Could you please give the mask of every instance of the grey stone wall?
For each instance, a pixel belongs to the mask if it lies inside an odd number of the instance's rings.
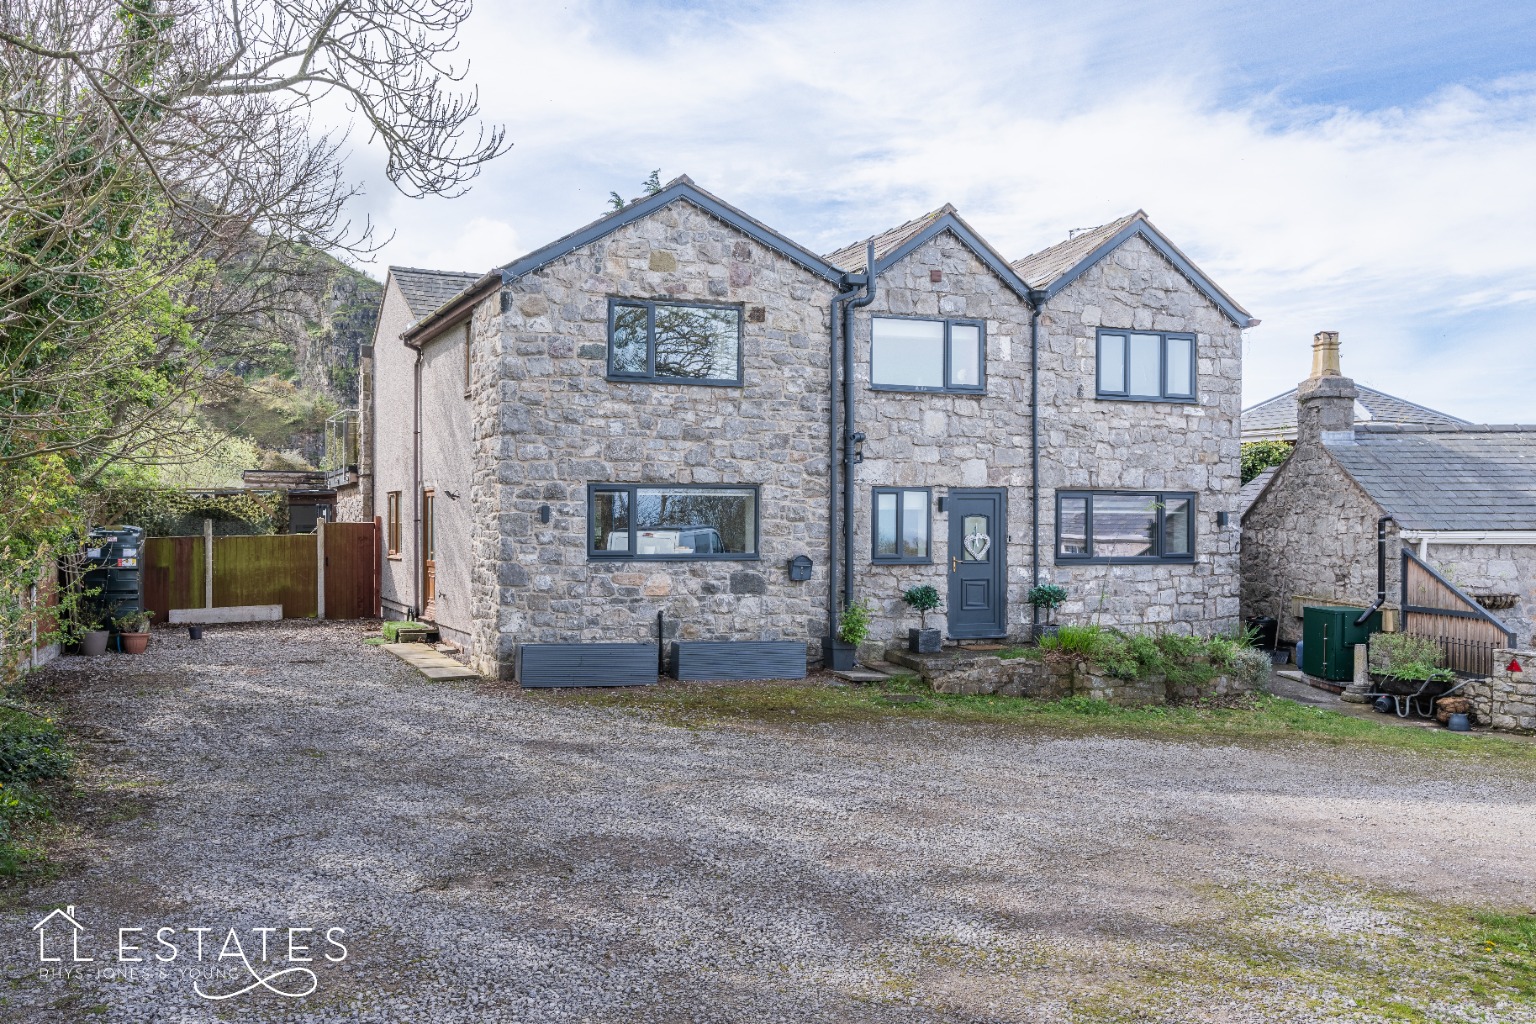
[[[1070,597],[1057,616],[1066,623],[1098,622],[1125,627],[1155,626],[1209,633],[1234,628],[1239,617],[1239,532],[1235,517],[1227,528],[1216,527],[1215,512],[1237,512],[1240,472],[1241,330],[1142,238],[1134,236],[1046,303],[1040,325],[1041,418],[1040,535],[1042,578],[1065,586]],[[1058,489],[1189,490],[1197,494],[1196,555],[1193,564],[1072,565],[1055,562],[1055,494]],[[1190,404],[1096,400],[1097,328],[1191,331],[1197,335],[1197,403]],[[1028,347],[1027,324],[1015,344]],[[1028,502],[1027,488],[1015,500]]]
[[[666,613],[680,639],[816,639],[825,629],[826,570],[828,306],[834,287],[681,200],[510,284],[504,313],[487,302],[476,311],[472,507],[475,529],[473,665],[480,671],[506,675],[516,642],[652,640],[657,610]],[[586,487],[591,482],[759,484],[761,505],[759,561],[644,561],[588,562]],[[606,381],[607,303],[609,296],[743,304],[744,385],[738,388]],[[785,562],[803,552],[816,562],[812,582],[790,583]],[[552,522],[540,523],[538,509],[548,504]]]
[[[1281,642],[1293,643],[1301,638],[1302,620],[1290,614],[1293,596],[1319,597],[1348,604],[1369,604],[1375,601],[1377,586],[1376,524],[1382,510],[1319,445],[1300,443],[1242,519],[1242,603],[1244,616],[1269,615],[1279,620]],[[1400,591],[1400,545],[1395,524],[1388,524],[1388,608],[1398,608]]]
[[[1465,693],[1472,700],[1474,715],[1478,722],[1502,730],[1529,733],[1536,732],[1536,649],[1510,649],[1495,652],[1495,671],[1492,679],[1472,683]],[[1519,662],[1522,671],[1512,673],[1508,667],[1513,659]]]
[[[1427,546],[1428,561],[1444,576],[1475,599],[1498,607],[1492,607],[1490,613],[1515,632],[1517,644],[1536,645],[1532,635],[1536,633],[1536,545],[1464,545],[1435,543]],[[1481,598],[1515,597],[1513,607],[1503,607],[1503,601],[1482,601]]]
[[[938,499],[953,487],[1008,488],[1007,589],[1010,633],[1018,633],[1023,597],[1031,585],[1029,546],[1029,306],[955,237],[945,232],[881,273],[874,302],[857,313],[855,332],[858,429],[866,433],[865,461],[856,467],[854,557],[858,591],[875,609],[871,639],[905,642],[906,631],[920,622],[899,598],[904,590],[924,583],[935,586],[947,603],[948,571],[948,516],[937,509]],[[984,320],[986,351],[986,394],[876,391],[870,389],[871,319],[882,314]],[[872,561],[872,488],[885,486],[932,487],[931,565],[904,565]],[[929,627],[947,628],[943,610],[928,615]],[[941,281],[931,281],[932,270],[940,271]]]
[[[368,519],[364,514],[364,494],[361,488],[356,484],[337,488],[334,522],[362,522]]]

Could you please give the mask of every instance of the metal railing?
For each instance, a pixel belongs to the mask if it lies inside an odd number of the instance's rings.
[[[357,410],[345,410],[327,418],[325,426],[324,449],[321,467],[329,476],[356,471],[359,460],[359,415]]]

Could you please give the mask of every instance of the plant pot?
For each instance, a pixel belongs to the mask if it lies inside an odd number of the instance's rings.
[[[848,644],[831,637],[824,637],[822,641],[823,661],[824,668],[835,671],[847,671],[855,668],[857,649],[856,645]]]
[[[1450,731],[1461,732],[1469,732],[1471,727],[1470,718],[1468,714],[1459,712],[1450,714],[1447,726]]]
[[[128,654],[141,654],[145,652],[150,636],[149,632],[135,633],[124,633],[118,634],[122,652]]]
[[[105,654],[111,634],[106,630],[93,630],[85,633],[81,641],[81,654],[85,656],[97,656]]]
[[[941,652],[942,646],[942,636],[940,630],[935,628],[919,629],[909,629],[908,643],[910,652],[920,654],[936,654]]]
[[[193,640],[201,640],[203,637],[203,625],[191,624],[188,627],[189,638]]]
[[[1055,636],[1059,633],[1060,625],[1055,623],[1035,623],[1031,625],[1030,637],[1032,641],[1036,643],[1047,637]]]

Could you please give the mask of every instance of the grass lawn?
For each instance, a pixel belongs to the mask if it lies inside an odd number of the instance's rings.
[[[935,693],[915,675],[905,675],[875,686],[835,687],[817,683],[665,684],[654,687],[564,690],[559,699],[658,714],[679,725],[696,726],[736,719],[823,721],[894,717],[922,718],[965,723],[1011,725],[1067,735],[1098,734],[1189,740],[1215,739],[1267,741],[1305,739],[1321,742],[1462,755],[1528,759],[1536,765],[1536,745],[1517,737],[1486,733],[1458,734],[1447,730],[1408,727],[1389,721],[1358,717],[1263,694],[1229,704],[1126,708],[1080,697],[1050,702],[1002,696],[966,696]]]

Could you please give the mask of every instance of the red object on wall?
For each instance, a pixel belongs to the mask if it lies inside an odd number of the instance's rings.
[[[1522,671],[1522,667],[1517,658],[1512,658],[1510,662],[1507,666],[1507,670],[1512,673],[1518,673]]]

